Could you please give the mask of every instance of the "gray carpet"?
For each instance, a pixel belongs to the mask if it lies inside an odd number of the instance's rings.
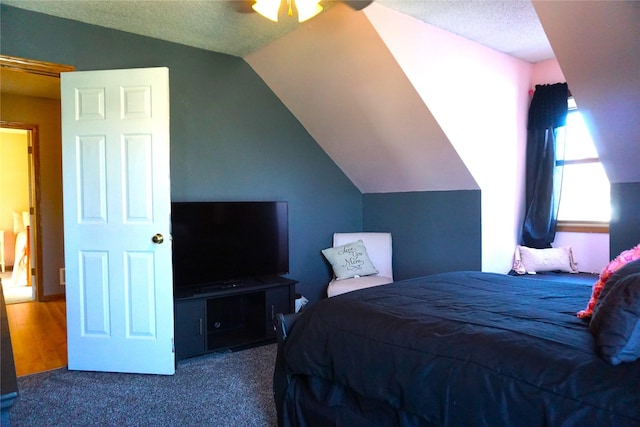
[[[19,395],[10,412],[11,426],[237,426],[277,426],[272,390],[272,378],[276,354],[276,345],[272,344],[232,353],[218,353],[185,360],[178,363],[175,376],[166,376],[70,371],[64,368],[18,378]]]

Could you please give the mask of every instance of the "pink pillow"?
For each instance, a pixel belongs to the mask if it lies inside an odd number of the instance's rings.
[[[613,273],[629,262],[640,259],[640,244],[631,249],[622,252],[602,270],[599,278],[593,286],[592,290],[592,294],[587,306],[586,309],[582,310],[577,313],[577,317],[582,318],[586,318],[591,317],[601,291]]]

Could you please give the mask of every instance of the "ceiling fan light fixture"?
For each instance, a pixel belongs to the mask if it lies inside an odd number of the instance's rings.
[[[264,17],[278,23],[278,16],[281,3],[281,0],[256,0],[256,3],[252,7],[255,11]]]
[[[295,0],[296,8],[298,12],[298,22],[304,22],[312,18],[318,14],[323,10],[323,7],[319,5],[320,0]]]
[[[292,4],[295,4],[298,16],[298,22],[303,22],[308,20],[320,13],[324,9],[319,4],[321,0],[294,0],[287,0],[288,10],[288,15],[292,17]],[[278,22],[278,16],[282,0],[256,0],[256,1],[252,8],[262,16],[275,22]]]

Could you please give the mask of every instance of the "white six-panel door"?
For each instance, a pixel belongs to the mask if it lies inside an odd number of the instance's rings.
[[[173,374],[175,367],[173,347],[174,327],[170,227],[169,134],[169,81],[167,68],[152,68],[61,73],[64,226],[68,349],[68,369],[119,372]]]

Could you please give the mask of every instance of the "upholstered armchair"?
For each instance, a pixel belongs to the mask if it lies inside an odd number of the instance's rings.
[[[392,257],[392,238],[390,233],[380,232],[363,232],[359,233],[333,233],[333,251],[328,250],[322,251],[333,266],[334,276],[328,285],[327,292],[329,297],[364,288],[386,284],[393,282]],[[354,251],[357,261],[357,266],[364,265],[364,270],[352,269],[340,278],[341,274],[336,274],[338,268],[343,267],[353,261],[352,257],[347,257],[338,254],[335,249],[348,244],[356,243],[361,240],[366,251]]]

